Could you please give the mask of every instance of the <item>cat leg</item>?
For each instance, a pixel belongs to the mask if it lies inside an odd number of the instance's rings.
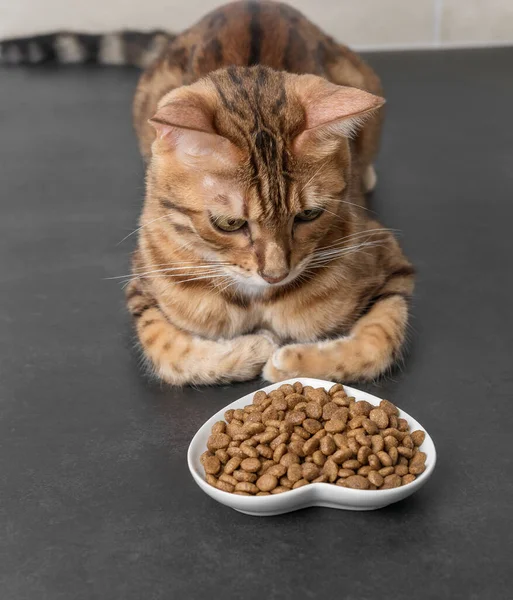
[[[132,282],[127,289],[127,304],[135,320],[137,335],[145,356],[154,372],[163,380],[173,385],[198,384],[212,384],[233,381],[249,380],[260,374],[263,366],[277,347],[269,334],[244,335],[232,339],[215,341],[195,336],[173,325],[159,308],[156,302],[138,287],[136,282]]]
[[[413,270],[409,266],[410,274],[397,277],[403,281],[388,287],[397,288],[380,291],[371,302],[372,308],[357,321],[347,337],[315,343],[288,345],[276,350],[265,366],[263,374],[267,380],[274,382],[301,376],[349,382],[353,381],[374,379],[390,368],[399,357],[405,339],[408,317],[408,302],[413,286]]]

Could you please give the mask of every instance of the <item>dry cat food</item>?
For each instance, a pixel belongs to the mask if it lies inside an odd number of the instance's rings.
[[[328,391],[296,383],[285,384],[268,394],[262,390],[255,393],[252,404],[225,413],[225,420],[215,423],[201,459],[208,483],[217,488],[230,493],[261,496],[280,493],[318,482],[332,483],[344,487],[363,490],[380,490],[393,488],[412,483],[425,469],[426,454],[419,449],[426,437],[422,430],[410,432],[407,421],[399,417],[399,411],[390,401],[382,400],[378,406],[348,396],[340,383],[335,385]]]

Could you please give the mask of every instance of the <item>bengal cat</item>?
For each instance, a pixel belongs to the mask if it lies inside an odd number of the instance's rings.
[[[301,375],[343,381],[374,379],[391,367],[398,358],[404,343],[414,271],[390,231],[374,220],[364,208],[364,195],[375,183],[373,163],[378,147],[384,102],[379,78],[358,56],[329,37],[296,10],[284,4],[268,2],[236,2],[213,11],[194,26],[174,38],[141,77],[134,100],[134,121],[143,157],[147,163],[146,194],[127,299],[143,352],[157,375],[169,384],[205,384],[250,379],[261,374],[271,382]]]

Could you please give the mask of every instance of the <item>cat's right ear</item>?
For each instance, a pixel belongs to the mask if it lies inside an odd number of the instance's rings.
[[[336,150],[342,138],[352,137],[368,118],[385,103],[385,99],[357,88],[336,85],[320,77],[312,75],[293,76],[291,83],[293,94],[300,103],[304,112],[304,128],[294,141],[294,149],[299,154],[308,153],[314,153],[319,156],[326,155]]]
[[[188,166],[202,168],[228,168],[235,165],[240,158],[237,149],[228,139],[217,134],[214,128],[214,110],[205,96],[194,90],[192,85],[189,89],[180,88],[164,97],[156,113],[148,122],[155,128],[156,136],[153,147],[153,152],[158,154],[172,152],[176,159]]]

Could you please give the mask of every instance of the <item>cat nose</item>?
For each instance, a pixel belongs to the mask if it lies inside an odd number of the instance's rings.
[[[267,282],[271,284],[273,284],[278,283],[282,281],[287,277],[289,273],[288,271],[283,271],[285,272],[277,273],[272,273],[260,272],[260,276]]]

